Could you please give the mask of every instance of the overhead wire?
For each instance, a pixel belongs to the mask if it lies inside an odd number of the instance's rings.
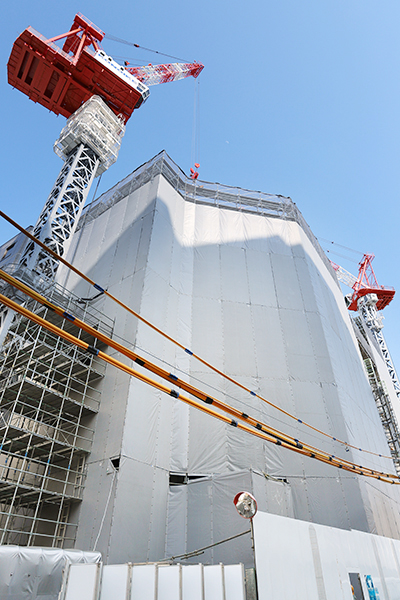
[[[234,408],[227,404],[218,400],[214,397],[205,393],[194,386],[182,380],[172,373],[169,373],[155,364],[145,360],[139,355],[113,339],[94,328],[82,320],[67,312],[61,307],[57,305],[26,284],[18,280],[2,269],[0,269],[0,278],[60,316],[69,321],[79,328],[85,331],[98,340],[111,347],[153,373],[170,382],[173,381],[176,385],[208,404],[211,404],[227,413],[248,423],[260,430],[264,430],[278,439],[283,439],[289,443],[297,446],[302,445],[312,452],[319,452],[318,448],[309,444],[303,445],[298,439],[288,435],[239,410]],[[352,466],[356,464],[345,460],[343,461]],[[361,464],[356,466],[364,468]],[[329,455],[334,458],[333,454]]]
[[[199,138],[198,134],[199,126],[198,128],[199,114],[199,99],[200,83],[199,79],[195,79],[194,84],[194,101],[193,116],[192,137],[191,160],[192,167],[196,163],[200,163],[199,150]]]
[[[30,233],[2,211],[0,209],[0,216],[29,238],[32,241],[37,244],[57,260],[58,260],[80,277],[95,288],[98,292],[102,293],[143,323],[172,343],[184,351],[209,369],[218,374],[241,389],[247,392],[283,414],[310,429],[344,446],[382,458],[387,458],[392,459],[392,457],[361,448],[339,438],[335,437],[328,433],[299,418],[260,395],[214,366],[189,349],[139,314],[90,278]]]
[[[356,254],[363,255],[363,252],[348,247],[337,243],[333,241],[320,237],[317,239],[325,242],[339,247],[343,249],[347,250]]]
[[[144,361],[137,353],[130,350],[78,318],[67,312],[25,284],[19,281],[0,268],[0,278],[7,282],[60,316],[75,324],[79,328],[87,332],[95,338],[118,351],[138,364],[164,379],[170,381],[174,381],[176,385],[208,404],[211,404],[237,418],[244,420],[260,430],[264,430],[278,439],[285,439],[288,443],[295,444],[298,448],[301,443],[295,438],[291,437],[232,407],[203,392],[172,374],[162,369],[149,361]],[[310,451],[319,451],[317,447],[302,444]],[[343,461],[352,466],[356,464],[349,461]],[[366,468],[361,465],[356,465],[364,469]]]
[[[206,394],[192,385],[180,379],[174,374],[168,372],[149,361],[144,360],[141,356],[97,330],[82,320],[67,312],[62,308],[43,296],[31,287],[13,277],[2,269],[0,269],[0,278],[60,316],[69,321],[79,328],[85,331],[98,340],[109,346],[165,380],[172,381],[178,386],[208,404],[212,404],[218,408],[236,417],[246,421],[258,429],[266,429],[271,435],[282,436],[282,432],[268,426],[256,419],[218,400],[214,397]],[[300,443],[296,439],[287,437],[286,441],[297,444]],[[309,449],[316,450],[318,449],[310,445]]]
[[[158,55],[163,56],[184,62],[190,62],[190,61],[171,55],[158,51],[153,49],[147,48],[138,44],[119,38],[105,32],[105,37],[111,41],[117,42],[123,44],[140,49],[153,53]]]
[[[145,383],[172,397],[179,399],[185,403],[217,419],[263,440],[293,451],[305,456],[316,459],[326,464],[360,475],[373,478],[391,484],[400,485],[399,477],[394,474],[380,472],[344,460],[320,450],[309,447],[296,440],[294,445],[281,431],[279,437],[264,430],[262,426],[252,428],[241,422],[224,415],[209,407],[206,399],[202,404],[153,379],[139,372],[81,339],[62,329],[0,293],[0,301],[8,307],[63,339],[71,343],[92,355]],[[99,340],[105,335],[95,330]],[[50,311],[54,307],[49,304]],[[246,414],[243,418],[249,418]],[[88,328],[92,329],[86,324]]]
[[[353,253],[361,257],[363,254],[362,252],[348,247],[326,239],[321,237],[316,237],[320,243],[325,242],[323,243],[328,244],[331,246],[337,247]],[[325,253],[332,253],[351,262],[358,264],[360,259],[358,259],[342,254],[334,248],[332,249],[325,249]]]

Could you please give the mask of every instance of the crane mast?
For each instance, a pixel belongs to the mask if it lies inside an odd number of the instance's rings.
[[[340,266],[330,261],[336,273],[338,280],[353,289],[353,293],[346,296],[348,310],[357,311],[360,316],[361,321],[371,333],[377,344],[385,364],[397,398],[400,400],[400,383],[382,331],[383,327],[383,318],[379,311],[388,305],[393,298],[395,291],[391,288],[380,286],[377,281],[371,263],[375,255],[371,254],[365,254],[359,264],[359,273],[357,278]],[[364,362],[371,388],[397,473],[400,475],[400,429],[391,400],[380,379],[376,369],[371,359],[365,359]]]
[[[93,96],[69,118],[54,146],[55,152],[65,161],[34,228],[33,235],[61,256],[66,254],[74,231],[80,216],[94,178],[102,173],[116,161],[126,126],[106,105],[100,97]],[[55,276],[59,262],[30,241],[25,249],[20,261],[20,266],[51,279]]]
[[[383,317],[378,313],[390,303],[394,296],[395,292],[393,288],[381,286],[378,283],[372,266],[373,254],[365,254],[359,264],[359,273],[357,278],[342,267],[331,261],[332,266],[336,272],[339,281],[352,288],[353,292],[352,297],[346,297],[349,310],[358,311],[367,327],[372,334],[380,350],[393,384],[396,395],[400,400],[400,383],[384,337],[382,332],[383,326]]]
[[[100,43],[106,34],[81,14],[77,13],[69,31],[47,40],[29,26],[15,41],[8,63],[8,77],[9,83],[56,114],[62,114],[69,119],[54,146],[55,152],[65,161],[34,228],[33,235],[61,256],[65,256],[94,179],[116,161],[127,121],[133,113],[149,96],[148,86],[178,80],[189,76],[198,77],[203,68],[201,63],[179,63],[128,68],[117,63],[101,49]],[[55,276],[58,263],[31,241],[25,248],[19,266],[32,272],[35,276],[43,276],[51,279]],[[65,39],[63,46],[59,48],[54,42]]]
[[[140,107],[150,94],[148,86],[178,80],[190,76],[197,78],[204,67],[201,63],[179,63],[129,68],[120,65],[101,49],[100,44],[105,34],[84,16],[78,12],[69,31],[48,40],[30,27],[24,30],[14,43],[8,63],[8,80],[11,85],[24,93],[32,100],[44,106],[54,113],[67,117],[67,123],[54,145],[55,152],[63,159],[64,163],[34,227],[33,235],[61,256],[65,256],[70,244],[93,181],[116,161],[127,122],[134,110]],[[32,281],[41,279],[54,280],[58,266],[58,261],[38,247],[35,243],[29,242],[23,252],[16,272],[30,273]],[[3,340],[13,315],[3,307],[0,317],[0,345]],[[54,42],[65,39],[62,49]]]
[[[379,347],[393,385],[397,397],[400,399],[400,383],[387,345],[382,331],[383,327],[382,317],[378,312],[376,307],[378,299],[376,294],[369,294],[359,299],[358,304],[358,309],[363,318],[364,322],[371,332]]]

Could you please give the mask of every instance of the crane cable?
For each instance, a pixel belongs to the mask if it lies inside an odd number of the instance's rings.
[[[80,329],[85,331],[98,340],[111,347],[138,364],[169,382],[172,381],[179,387],[207,404],[212,404],[217,408],[235,417],[248,423],[257,429],[266,432],[275,437],[297,447],[303,447],[313,453],[320,451],[317,447],[299,442],[299,440],[280,431],[217,399],[212,396],[206,394],[192,385],[180,379],[173,374],[168,372],[149,361],[144,360],[141,356],[97,330],[82,320],[67,312],[25,284],[16,279],[11,275],[0,269],[0,278],[63,318],[71,322]],[[341,458],[343,463],[365,470],[372,470]],[[335,455],[327,455],[332,458],[336,458]],[[392,474],[383,474],[392,477]]]
[[[194,99],[193,116],[192,137],[191,160],[191,164],[196,169],[192,174],[196,172],[200,165],[199,152],[199,139],[198,134],[199,126],[198,128],[199,116],[199,108],[200,88],[200,84],[199,79],[196,79],[194,89]]]
[[[158,390],[184,402],[190,406],[224,422],[263,440],[293,451],[305,456],[316,459],[324,463],[350,472],[379,480],[396,485],[400,485],[399,479],[396,475],[378,472],[340,459],[319,450],[312,451],[300,443],[294,445],[281,438],[277,438],[258,428],[253,429],[247,425],[234,420],[208,407],[207,402],[203,405],[164,385],[136,371],[132,368],[64,330],[3,295],[0,293],[0,301],[11,309],[65,340],[96,357]]]
[[[261,400],[271,407],[277,410],[288,417],[318,433],[349,448],[355,449],[359,451],[383,458],[393,459],[392,456],[388,456],[368,450],[366,450],[335,437],[325,432],[276,405],[259,394],[255,392],[212,365],[163,331],[117,298],[86,275],[38,239],[17,223],[10,217],[0,210],[0,216],[12,225],[32,241],[37,244],[54,258],[62,263],[84,280],[95,288],[99,292],[105,295],[140,321],[149,327],[207,367],[241,389],[247,392],[252,396]]]
[[[153,53],[170,58],[184,62],[191,62],[186,60],[172,55],[166,54],[156,50],[151,49],[141,46],[136,43],[130,42],[107,33],[105,33],[105,38],[109,39],[109,40],[130,46]]]

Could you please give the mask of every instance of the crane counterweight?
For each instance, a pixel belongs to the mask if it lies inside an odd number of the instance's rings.
[[[117,63],[101,49],[100,44],[105,34],[82,15],[78,13],[69,32],[47,39],[31,27],[24,30],[14,43],[8,63],[8,81],[11,85],[24,93],[32,100],[44,106],[56,114],[60,114],[68,118],[93,95],[99,96],[116,115],[121,115],[126,124],[135,109],[139,108],[149,95],[148,86],[177,80],[191,76],[197,78],[204,67],[201,63],[177,63],[127,68]],[[55,42],[65,38],[64,44],[61,49]]]

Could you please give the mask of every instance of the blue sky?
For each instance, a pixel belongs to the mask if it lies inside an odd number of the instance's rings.
[[[316,236],[359,251],[360,255],[337,249],[358,261],[364,252],[375,253],[374,267],[379,283],[398,289],[398,295],[385,311],[385,336],[395,363],[400,370],[400,275],[398,266],[400,129],[400,5],[398,0],[316,0],[220,1],[184,2],[179,0],[135,2],[100,2],[92,0],[60,2],[22,0],[4,3],[0,50],[3,66],[1,127],[3,143],[1,166],[2,209],[26,226],[35,222],[62,164],[51,148],[65,122],[6,84],[6,64],[15,38],[30,24],[47,38],[69,30],[76,12],[81,12],[107,33],[161,52],[205,63],[205,69],[199,79],[199,116],[196,139],[199,149],[200,179],[290,196],[297,204]],[[192,158],[195,83],[192,79],[151,88],[151,98],[130,119],[118,161],[102,178],[99,192],[105,190],[163,149],[188,173]],[[155,55],[104,39],[103,46],[108,54],[142,64],[163,62]],[[356,274],[358,265],[332,253],[331,258]],[[0,221],[0,244],[15,234],[11,227]]]

